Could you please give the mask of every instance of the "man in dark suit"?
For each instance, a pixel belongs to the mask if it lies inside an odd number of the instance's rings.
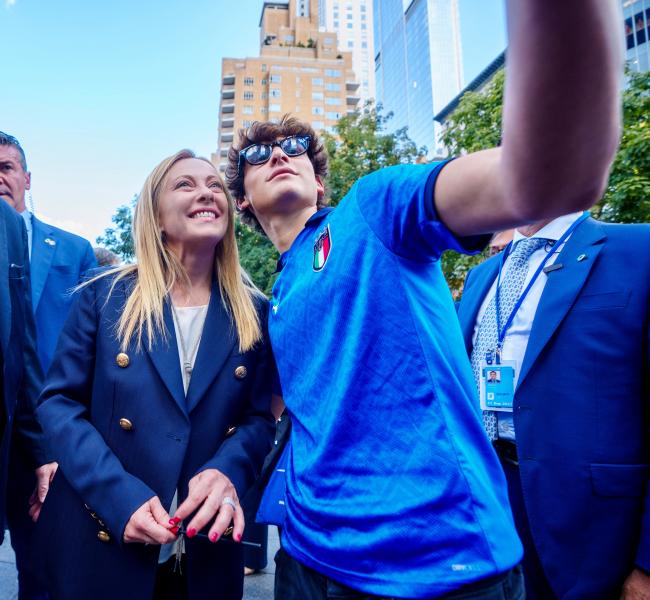
[[[47,463],[47,457],[41,437],[41,433],[33,418],[36,401],[42,385],[42,373],[36,352],[35,331],[30,299],[29,270],[25,228],[19,215],[4,202],[0,202],[0,355],[1,359],[0,380],[0,392],[2,396],[2,405],[0,409],[0,518],[4,521],[6,509],[6,494],[9,464],[9,451],[14,437],[13,448],[19,447],[26,452],[25,459],[35,468]],[[0,543],[4,537],[4,527],[0,527]],[[27,502],[23,509],[27,513]]]
[[[649,377],[650,225],[603,224],[577,212],[551,221],[543,221],[516,231],[512,245],[469,272],[458,314],[479,389],[484,385],[480,369],[489,362],[514,369],[511,410],[490,411],[482,389],[484,423],[505,471],[516,525],[525,549],[524,570],[529,598],[646,598],[650,591],[650,436]],[[500,327],[496,327],[496,295],[499,299]]]
[[[31,188],[31,174],[28,170],[24,151],[16,138],[0,131],[0,196],[23,217],[27,233],[27,244],[31,266],[31,302],[35,319],[38,344],[38,356],[43,372],[47,372],[62,328],[72,302],[70,291],[80,282],[83,275],[88,269],[96,266],[96,260],[90,244],[82,238],[41,222],[26,209],[25,192]],[[25,460],[25,452],[19,446],[11,449],[11,466],[12,494],[8,508],[9,524],[18,567],[21,598],[38,598],[40,593],[28,592],[36,578],[37,573],[31,569],[29,560],[32,523],[24,508],[34,489],[33,467]],[[37,516],[38,502],[34,507],[33,516]]]

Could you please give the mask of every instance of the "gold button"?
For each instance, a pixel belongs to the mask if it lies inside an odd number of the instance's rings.
[[[245,378],[247,374],[247,370],[245,366],[241,365],[235,369],[234,374],[237,379],[241,379]]]
[[[118,366],[122,368],[126,368],[129,364],[130,360],[127,354],[125,353],[119,353],[116,357],[116,362]]]
[[[97,537],[100,541],[105,542],[109,542],[111,539],[110,535],[105,531],[101,530],[97,533]]]
[[[235,433],[235,432],[237,428],[234,426],[228,428],[225,434],[225,437],[228,437]]]
[[[122,429],[126,431],[131,431],[134,427],[132,422],[129,419],[125,418],[120,418],[119,420],[119,424]]]

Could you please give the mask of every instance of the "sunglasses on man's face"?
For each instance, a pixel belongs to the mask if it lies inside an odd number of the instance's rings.
[[[269,143],[257,143],[246,147],[239,152],[238,174],[243,175],[243,162],[245,161],[251,165],[258,165],[266,163],[271,157],[274,147],[279,146],[282,151],[289,157],[296,157],[301,155],[308,151],[312,137],[308,135],[297,135],[295,136],[289,136],[280,140]]]

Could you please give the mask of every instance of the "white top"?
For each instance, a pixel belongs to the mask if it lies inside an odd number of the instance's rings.
[[[30,211],[26,209],[26,210],[20,213],[24,220],[27,232],[28,242],[28,247],[29,257],[31,261],[32,245],[32,236],[33,236],[31,215]]]
[[[190,307],[181,307],[173,306],[174,323],[181,370],[185,394],[187,394],[190,380],[190,375],[187,371],[184,364],[187,361],[193,369],[196,358],[206,316],[208,305]],[[186,356],[182,355],[185,351]]]
[[[534,317],[548,277],[546,273],[542,272],[534,283],[513,319],[512,323],[505,336],[501,357],[502,361],[516,361],[516,366],[513,382],[516,390],[520,370],[526,351]],[[552,221],[529,238],[543,238],[557,241],[583,213],[578,212],[562,216]],[[566,241],[559,247],[547,245],[536,251],[530,256],[528,269],[522,290],[526,287],[547,253],[554,252],[545,265],[549,266],[555,262]],[[498,412],[497,416],[498,420],[498,433],[500,438],[514,440],[515,436],[511,413]],[[488,305],[494,296],[496,287],[496,278],[486,295],[477,315],[472,341],[473,345],[476,343],[479,325],[482,320]],[[513,246],[518,241],[526,237],[516,229],[513,238]],[[503,279],[510,265],[510,256],[505,261],[501,278]]]

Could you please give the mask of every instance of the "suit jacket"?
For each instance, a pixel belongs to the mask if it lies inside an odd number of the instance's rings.
[[[34,467],[46,462],[44,458],[45,453],[40,438],[40,430],[33,417],[37,399],[42,383],[42,375],[36,352],[34,322],[31,310],[29,276],[29,263],[26,231],[21,217],[6,203],[0,200],[0,352],[1,362],[0,385],[2,396],[2,404],[0,422],[0,519],[4,519],[6,504],[6,494],[9,453],[12,437],[12,430],[16,427],[21,449],[29,454]],[[5,527],[0,527],[0,542],[3,538]]]
[[[588,218],[575,230],[555,262],[564,266],[550,273],[537,308],[514,396],[514,417],[523,493],[532,535],[548,580],[560,598],[618,598],[623,581],[636,564],[650,570],[650,379],[649,375],[650,225],[608,225]],[[469,354],[477,314],[482,302],[497,274],[500,256],[494,257],[469,272],[458,313]]]
[[[58,338],[72,304],[72,289],[81,282],[84,274],[88,269],[96,267],[97,263],[90,243],[81,237],[47,224],[32,216],[32,238],[31,271],[32,303],[35,317],[38,343],[38,353],[42,368],[46,373],[53,358]]]
[[[132,282],[122,280],[109,296],[112,277],[101,278],[82,290],[65,325],[37,412],[60,467],[37,523],[37,535],[43,548],[50,593],[56,598],[117,598],[127,590],[130,598],[151,598],[159,547],[122,543],[123,531],[132,514],[146,501],[156,495],[168,509],[177,488],[180,502],[188,495],[188,481],[199,472],[214,467],[229,477],[241,499],[254,481],[273,440],[274,422],[270,409],[273,358],[265,340],[250,351],[240,354],[233,325],[222,304],[218,286],[214,285],[187,398],[184,393],[170,305],[165,304],[164,317],[169,339],[157,339],[151,351],[130,345],[123,356],[115,336],[115,326]],[[214,544],[202,538],[186,539],[191,598],[211,597],[228,582],[241,586],[243,561],[238,570],[223,574],[218,566],[223,560],[219,553],[241,551],[238,545],[226,541]]]

